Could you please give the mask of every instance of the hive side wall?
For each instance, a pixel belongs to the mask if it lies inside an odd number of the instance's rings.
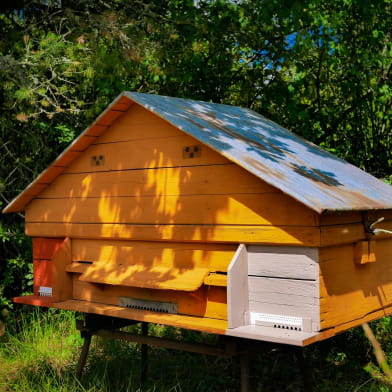
[[[26,233],[31,236],[86,238],[114,238],[121,239],[220,242],[253,242],[303,244],[316,244],[319,240],[318,216],[311,210],[237,166],[216,152],[139,106],[135,104],[91,145],[44,191],[26,207]]]
[[[320,307],[321,329],[334,331],[335,333],[374,319],[379,318],[392,313],[392,239],[382,239],[375,241],[372,245],[375,257],[372,261],[364,264],[357,264],[355,261],[356,243],[321,248],[319,253],[320,265]]]

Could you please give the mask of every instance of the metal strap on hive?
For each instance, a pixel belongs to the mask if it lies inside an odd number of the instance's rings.
[[[141,310],[158,312],[165,313],[178,314],[178,307],[176,303],[165,302],[145,300],[141,299],[123,297],[119,297],[119,306],[129,308]]]

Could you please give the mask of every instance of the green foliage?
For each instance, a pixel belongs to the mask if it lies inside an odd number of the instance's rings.
[[[4,206],[21,191],[123,90],[129,90],[191,98],[250,107],[332,152],[391,183],[392,53],[391,25],[392,3],[386,0],[339,1],[268,1],[172,0],[131,1],[116,0],[109,3],[103,0],[21,1],[0,3],[0,208]],[[0,217],[0,307],[11,307],[11,297],[31,290],[31,243],[23,234],[23,216],[14,214]],[[332,374],[352,361],[353,348],[336,347],[323,354],[329,360],[323,364]],[[372,390],[372,382],[365,379],[357,391]],[[42,386],[42,390],[63,390],[58,377],[56,385]],[[172,390],[180,390],[182,386],[172,384]],[[331,378],[334,389],[339,379]],[[389,339],[382,339],[389,351]],[[380,337],[387,326],[380,327]],[[359,369],[348,369],[356,375]]]
[[[75,379],[75,369],[82,341],[74,323],[74,313],[36,308],[31,312],[24,308],[22,313],[13,313],[6,321],[6,334],[0,338],[0,390],[5,391],[90,392],[183,391],[238,391],[240,379],[239,358],[227,359],[188,353],[155,347],[149,347],[148,376],[142,388],[140,381],[141,352],[139,344],[94,337],[81,383]],[[305,349],[306,360],[312,377],[315,392],[387,392],[391,389],[368,374],[368,369],[373,368],[369,345],[362,338],[362,332],[359,328],[334,338],[311,346]],[[302,390],[302,377],[292,348],[263,345],[250,359],[250,390],[277,392],[297,392]],[[149,334],[177,340],[213,344],[214,336],[162,326],[150,325]],[[390,332],[390,322],[387,318],[380,322],[373,323],[373,328],[380,340],[382,334]],[[140,324],[125,328],[129,332],[140,333]]]

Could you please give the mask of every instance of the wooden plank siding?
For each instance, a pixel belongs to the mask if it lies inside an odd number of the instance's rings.
[[[138,264],[148,266],[158,266],[189,269],[196,267],[206,267],[212,272],[226,272],[229,264],[236,250],[236,245],[177,243],[169,243],[134,241],[84,240],[73,239],[72,244],[72,261],[77,262],[97,262],[109,260],[114,263],[122,263],[127,260],[133,264]]]
[[[117,239],[148,240],[153,241],[217,242],[221,243],[278,244],[305,246],[320,246],[320,230],[315,227],[292,226],[250,225],[163,225],[97,223],[88,224],[88,229],[85,223],[70,223],[56,222],[52,223],[42,222],[27,222],[25,226],[25,234],[32,237],[37,236],[53,237],[66,236],[74,238]]]
[[[276,315],[300,317],[311,319],[312,332],[320,330],[319,307],[318,251],[318,249],[313,247],[255,246],[248,246],[248,276],[249,298],[249,313],[262,313]]]
[[[73,282],[73,290],[72,299],[79,300],[109,305],[118,306],[120,297],[143,299],[149,301],[155,301],[175,303],[178,305],[178,313],[184,315],[191,315],[201,317],[207,317],[224,320],[228,319],[227,318],[226,287],[204,286],[193,292],[188,292],[173,290],[159,290],[131,287],[108,285],[101,285],[80,281],[78,275],[74,275]]]
[[[224,334],[227,328],[227,321],[214,318],[200,317],[173,314],[157,313],[146,311],[133,309],[123,308],[116,306],[108,305],[104,304],[78,300],[70,300],[68,301],[54,303],[52,307],[68,310],[105,315],[109,316],[154,323],[170,325],[177,327],[202,331],[209,333]]]
[[[91,145],[46,189],[37,197],[30,202],[26,209],[26,233],[30,235],[59,236],[77,238],[119,238],[184,241],[272,243],[280,242],[298,245],[318,245],[320,238],[317,214],[313,211],[229,161],[220,154],[203,145],[158,117],[137,105],[133,105],[114,124]],[[200,155],[190,159],[184,152],[185,147],[196,145],[201,149]]]
[[[390,313],[386,309],[392,306],[392,257],[390,250],[392,246],[392,239],[382,239],[375,242],[375,250],[376,262],[360,265],[354,263],[354,255],[355,243],[323,248],[319,251],[320,263],[320,307],[321,329],[335,328],[356,320],[359,324],[367,319],[372,320],[372,313],[380,312]]]

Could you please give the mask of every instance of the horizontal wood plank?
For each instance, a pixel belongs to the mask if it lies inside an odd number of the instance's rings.
[[[202,317],[208,317],[225,320],[227,319],[226,292],[226,288],[213,286],[209,287],[204,286],[192,293],[172,290],[157,290],[132,287],[104,285],[99,285],[81,281],[78,278],[79,275],[74,275],[73,280],[73,299],[83,300],[91,302],[113,305],[118,305],[120,297],[141,299],[149,301],[157,301],[175,303],[178,305],[178,310],[179,314],[199,316]]]
[[[321,231],[320,236],[321,246],[325,247],[342,244],[352,243],[366,238],[366,235],[364,225],[361,223],[355,223],[349,224],[334,225],[321,227]]]
[[[318,280],[318,248],[309,248],[273,246],[248,246],[248,274],[254,276],[274,277],[298,279]]]
[[[311,281],[287,279],[267,278],[248,276],[249,297],[249,301],[276,304],[296,306],[299,308],[304,305],[318,306],[319,298],[319,292],[318,283]]]
[[[294,201],[289,197],[283,194],[267,194],[204,195],[172,196],[110,197],[73,199],[35,199],[26,207],[26,218],[27,222],[104,223],[121,223],[130,224],[134,223],[149,224],[196,224],[266,225],[316,226],[317,218],[314,212]]]
[[[70,301],[56,302],[53,306],[57,308],[88,313],[93,313],[103,315],[147,322],[169,325],[177,327],[201,331],[209,333],[224,334],[227,327],[227,322],[223,320],[219,320],[200,317],[196,317],[180,315],[154,313],[146,311],[123,308],[115,306],[93,303],[85,301],[69,300]]]
[[[65,173],[81,173],[81,172],[125,170],[140,168],[172,167],[198,165],[206,165],[228,163],[230,161],[206,146],[202,146],[201,155],[192,159],[184,157],[183,151],[186,146],[200,145],[200,143],[193,138],[184,134],[171,137],[162,137],[151,139],[140,139],[115,143],[101,144],[90,145],[65,171]],[[95,156],[101,156],[105,159],[98,165],[94,165],[91,158]]]
[[[180,269],[172,267],[153,266],[149,267],[140,264],[130,265],[111,262],[105,262],[101,261],[90,264],[79,278],[80,280],[92,283],[98,283],[154,289],[165,290],[196,291],[202,285],[209,272],[207,268]]]
[[[129,264],[138,264],[148,266],[157,266],[190,269],[194,267],[207,267],[211,272],[220,271],[225,272],[236,250],[236,245],[185,243],[174,243],[135,241],[86,240],[74,239],[72,243],[72,261],[80,261],[95,262],[99,261]]]
[[[392,239],[375,241],[375,262],[359,265],[354,263],[354,244],[324,248],[320,250],[320,302],[321,324],[322,329],[330,328],[362,318],[375,311],[392,305],[392,262],[391,257]]]
[[[277,189],[258,179],[235,164],[225,164],[221,165],[198,166],[150,169],[74,174],[62,174],[53,182],[49,188],[40,194],[40,198],[82,198],[109,196],[115,197],[138,196],[149,196],[203,194],[253,193],[281,193]]]
[[[25,304],[29,305],[47,307],[52,307],[53,303],[54,302],[52,297],[41,296],[37,295],[33,294],[35,295],[28,295],[24,296],[16,297],[13,298],[13,302],[21,304]]]
[[[323,226],[337,225],[341,224],[360,223],[362,222],[362,213],[359,211],[345,211],[341,212],[330,212],[320,215],[320,225]]]
[[[68,236],[73,238],[86,239],[90,238],[101,239],[118,239],[158,241],[203,242],[263,244],[281,244],[305,246],[320,246],[320,233],[318,228],[312,227],[286,226],[242,226],[220,225],[146,225],[106,224],[63,223],[27,222],[25,228],[26,236],[44,236],[51,237]]]

